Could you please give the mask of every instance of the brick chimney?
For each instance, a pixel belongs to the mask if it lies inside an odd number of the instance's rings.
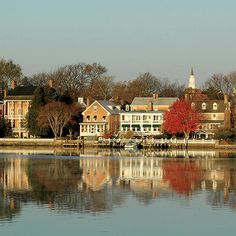
[[[147,110],[152,111],[153,111],[153,102],[151,100],[149,101],[148,102]]]
[[[228,102],[228,95],[226,94],[224,94],[224,103],[227,104]]]
[[[153,99],[158,99],[158,93],[154,93],[153,95]]]
[[[13,80],[11,80],[10,88],[13,89],[15,89],[16,85],[16,82]]]
[[[89,107],[90,105],[90,99],[91,98],[87,97],[86,107]]]
[[[4,99],[7,95],[7,88],[5,88],[4,91]]]

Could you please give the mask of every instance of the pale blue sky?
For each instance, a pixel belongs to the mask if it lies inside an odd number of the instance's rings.
[[[194,66],[197,82],[199,86],[212,74],[219,72],[226,73],[236,70],[236,0],[127,0],[0,0],[0,57],[11,59],[22,66],[25,74],[29,75],[34,73],[53,70],[59,66],[67,64],[74,64],[80,62],[98,62],[107,67],[110,74],[115,76],[115,80],[127,80],[136,78],[138,74],[148,71],[157,76],[170,78],[172,81],[177,80],[181,83],[187,83],[191,65]]]

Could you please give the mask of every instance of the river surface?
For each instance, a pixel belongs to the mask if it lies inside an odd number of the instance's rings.
[[[89,150],[81,153],[72,151],[62,152],[58,150],[19,149],[0,149],[0,235],[45,236],[50,235],[119,235],[123,236],[130,235],[166,235],[180,236],[191,235],[235,235],[236,229],[236,154],[232,152],[219,152],[207,150],[199,151],[183,151],[155,152],[151,151],[141,152],[133,152],[109,150]]]

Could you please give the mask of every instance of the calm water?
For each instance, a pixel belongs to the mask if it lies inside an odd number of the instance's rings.
[[[234,153],[217,153],[213,151],[165,152],[148,152],[90,151],[83,153],[60,153],[56,150],[11,150],[3,149],[0,155],[0,235],[45,235],[123,235],[189,235],[235,235],[236,229],[236,159]]]

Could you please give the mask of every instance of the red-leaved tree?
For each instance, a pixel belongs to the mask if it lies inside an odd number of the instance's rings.
[[[191,103],[185,100],[177,100],[164,115],[164,119],[163,128],[167,133],[173,134],[177,134],[177,133],[185,135],[185,139],[189,137],[189,133],[194,131],[198,128],[200,119],[200,115],[196,110],[191,108]]]

